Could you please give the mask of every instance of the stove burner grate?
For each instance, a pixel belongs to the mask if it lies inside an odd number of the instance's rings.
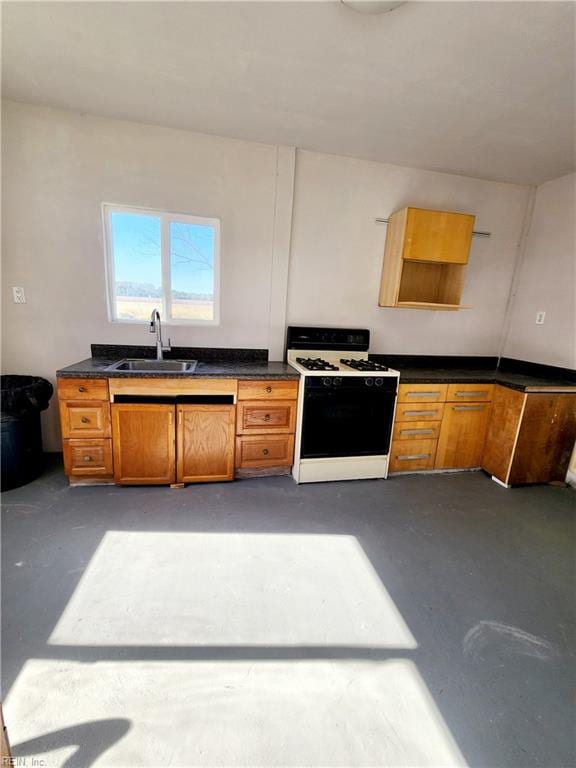
[[[306,358],[298,357],[295,361],[308,370],[327,371],[335,371],[339,370],[338,366],[332,364],[321,358]]]
[[[389,371],[388,367],[376,362],[365,359],[354,359],[341,359],[340,362],[345,365],[356,370],[363,371]]]

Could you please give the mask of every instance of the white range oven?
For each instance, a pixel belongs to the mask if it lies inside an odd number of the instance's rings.
[[[345,329],[289,326],[287,332],[287,362],[301,374],[298,405],[295,454],[293,476],[298,483],[387,477],[389,453],[399,377],[399,372],[368,359],[370,332],[366,329]]]

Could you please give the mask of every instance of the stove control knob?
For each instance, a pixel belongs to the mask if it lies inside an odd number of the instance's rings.
[[[369,387],[373,386],[374,382],[374,379],[370,378],[366,378],[365,381],[365,385]]]
[[[375,379],[375,384],[377,387],[381,387],[383,384],[383,379],[379,377]]]
[[[322,381],[324,386],[331,386],[332,384],[332,379],[328,377],[323,377]]]
[[[334,377],[333,382],[334,386],[340,386],[342,383],[342,378],[340,377]]]

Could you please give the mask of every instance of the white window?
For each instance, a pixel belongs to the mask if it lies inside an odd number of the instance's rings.
[[[103,209],[105,235],[109,317],[112,322],[137,323],[149,322],[152,310],[157,307],[166,323],[174,325],[197,324],[217,324],[219,320],[219,282],[220,220],[207,218],[104,204]]]

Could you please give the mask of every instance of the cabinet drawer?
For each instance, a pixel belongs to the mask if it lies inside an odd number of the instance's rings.
[[[435,439],[439,438],[441,422],[426,421],[418,422],[409,421],[411,422],[401,422],[395,423],[393,433],[393,440],[410,440]]]
[[[66,474],[73,476],[113,476],[113,469],[111,439],[93,440],[70,439],[63,442],[64,465]]]
[[[237,437],[236,442],[236,467],[241,468],[252,468],[274,466],[289,466],[293,465],[294,443],[294,435],[279,435],[275,436],[253,436]]]
[[[400,384],[398,394],[398,403],[404,403],[437,402],[442,402],[446,400],[447,384],[442,384],[427,383],[423,384]]]
[[[394,440],[390,455],[389,472],[398,472],[414,470],[432,470],[434,466],[437,444],[437,440],[404,440],[398,441]]]
[[[60,411],[62,434],[63,438],[86,438],[111,437],[110,416],[110,405],[106,402],[92,402],[60,401]]]
[[[264,433],[293,433],[295,428],[296,401],[276,401],[269,404],[261,402],[241,402],[237,405],[237,434]]]
[[[444,408],[444,403],[417,403],[413,404],[401,403],[397,403],[395,420],[396,422],[417,421],[441,421],[443,416]]]
[[[274,399],[287,400],[296,399],[298,394],[298,386],[299,382],[296,380],[259,380],[255,381],[238,381],[238,400],[263,400]]]
[[[448,386],[447,400],[456,402],[465,401],[489,401],[492,399],[494,384],[472,384],[452,384]]]
[[[105,379],[66,379],[60,378],[58,381],[58,392],[60,399],[87,400],[108,400],[108,381]]]

